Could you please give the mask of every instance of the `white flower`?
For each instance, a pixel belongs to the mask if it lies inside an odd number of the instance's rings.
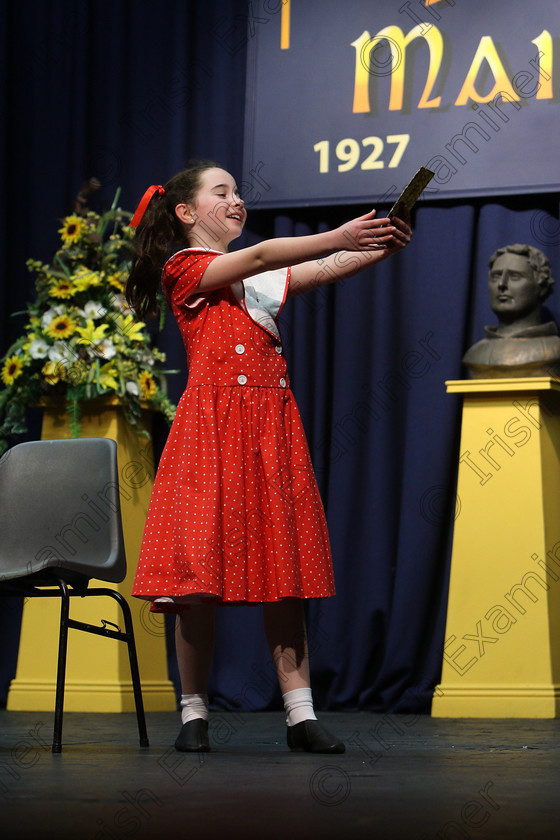
[[[62,361],[66,363],[70,360],[69,347],[62,341],[55,341],[53,345],[48,350],[48,356],[49,360],[56,363]]]
[[[42,318],[41,324],[43,329],[47,327],[55,317],[64,314],[64,305],[59,305],[50,309],[45,312]]]
[[[124,294],[114,294],[112,297],[112,302],[113,306],[121,312],[125,314],[133,312],[128,303]]]
[[[131,394],[135,396],[139,396],[140,393],[139,388],[136,382],[132,381],[128,381],[126,384],[126,391]]]
[[[155,362],[150,352],[143,351],[139,353],[138,352],[137,357],[142,364],[149,366],[154,366]]]
[[[106,308],[101,305],[100,303],[93,300],[89,300],[84,306],[83,310],[78,310],[81,315],[86,319],[96,319],[104,317],[107,312]]]
[[[95,345],[95,352],[99,355],[108,360],[112,358],[116,355],[116,350],[113,343],[110,339],[104,339]]]
[[[36,359],[45,358],[49,349],[47,342],[42,339],[36,339],[31,342],[29,349],[29,353],[32,358]]]

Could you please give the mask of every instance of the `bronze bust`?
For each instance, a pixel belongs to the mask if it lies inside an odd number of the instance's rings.
[[[540,250],[528,245],[514,244],[498,249],[489,260],[490,269],[488,282],[491,308],[498,317],[499,325],[485,327],[486,337],[471,347],[462,359],[472,378],[507,378],[554,375],[554,368],[560,359],[560,339],[556,325],[553,321],[542,323],[541,309],[544,301],[552,292],[554,281],[552,277],[549,260]]]

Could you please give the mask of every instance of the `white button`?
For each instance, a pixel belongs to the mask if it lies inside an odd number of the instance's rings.
[[[282,346],[276,344],[275,349],[278,354],[281,354],[282,352]]]
[[[242,374],[238,376],[237,380],[240,385],[245,385],[247,382],[247,376]]]
[[[280,386],[283,388],[287,387],[286,386],[286,382],[285,378],[281,378],[280,381]]]
[[[235,348],[235,352],[238,354],[242,354],[245,352],[245,348],[244,345],[240,344],[238,344]]]

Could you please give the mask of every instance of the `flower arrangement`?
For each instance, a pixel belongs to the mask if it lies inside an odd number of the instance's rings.
[[[145,323],[136,320],[125,299],[124,290],[131,263],[133,230],[128,225],[132,214],[117,208],[119,189],[110,210],[100,215],[77,203],[75,212],[64,219],[60,231],[62,245],[48,266],[30,258],[26,265],[35,275],[36,298],[23,313],[27,316],[24,334],[11,346],[0,363],[0,381],[5,386],[0,392],[0,455],[7,447],[7,437],[27,431],[26,408],[38,404],[43,398],[54,397],[65,400],[71,433],[76,438],[80,433],[80,420],[84,402],[103,396],[116,396],[123,406],[128,422],[139,425],[143,404],[160,411],[171,424],[176,409],[166,395],[164,374],[175,372],[160,369],[166,356],[153,347]]]

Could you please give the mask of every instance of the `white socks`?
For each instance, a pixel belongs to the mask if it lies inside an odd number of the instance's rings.
[[[286,722],[288,726],[293,726],[305,720],[317,720],[313,706],[312,693],[310,688],[301,688],[286,692],[282,697],[286,714]],[[182,725],[197,718],[208,720],[209,716],[208,699],[208,694],[182,694],[180,702]]]
[[[209,716],[208,701],[208,694],[183,694],[181,697],[181,716],[183,724],[195,719],[200,718],[207,721]]]
[[[301,688],[286,692],[282,696],[287,717],[286,722],[288,726],[293,726],[305,720],[317,720],[316,716],[314,712],[311,688]]]

